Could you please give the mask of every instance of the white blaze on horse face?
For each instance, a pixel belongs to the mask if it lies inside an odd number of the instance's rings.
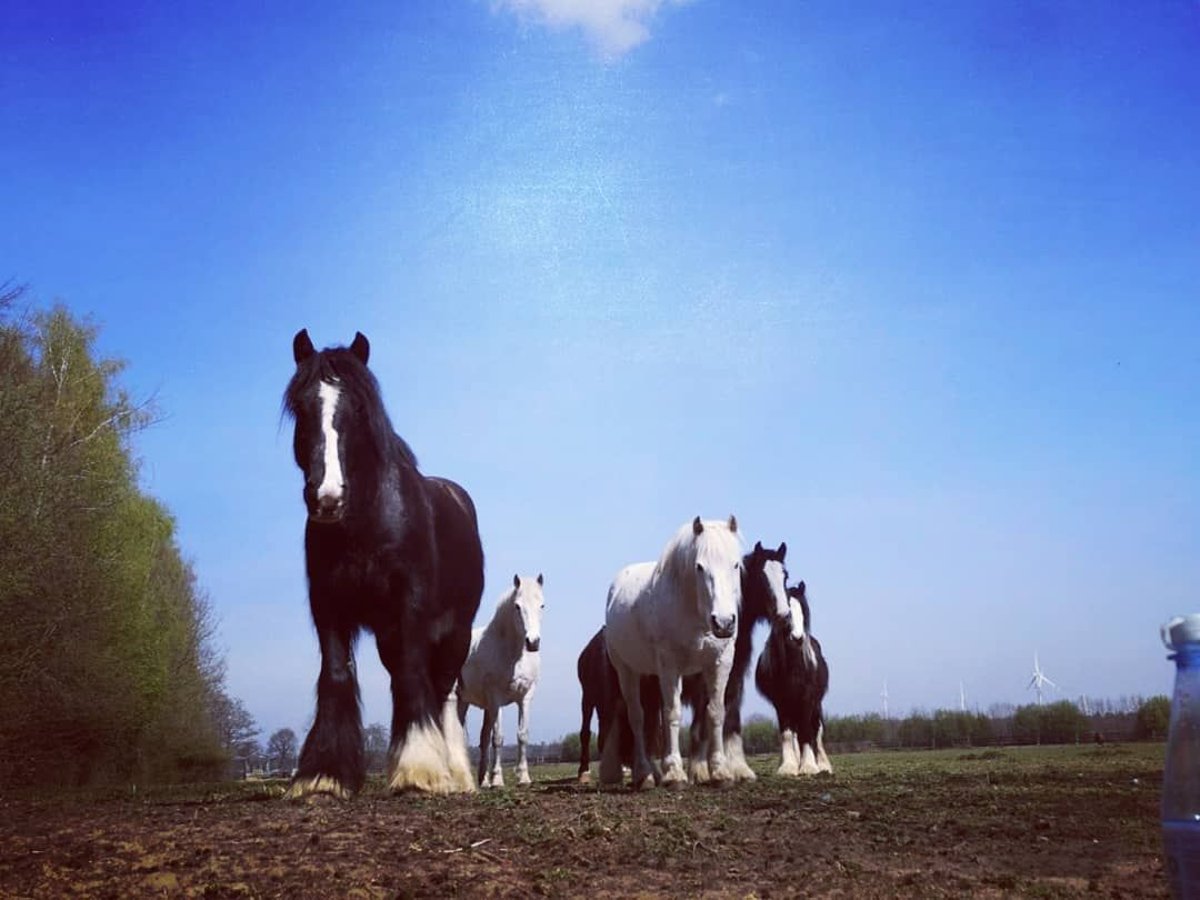
[[[790,625],[790,636],[796,640],[801,640],[804,636],[804,622],[803,609],[799,601],[795,598],[789,597],[788,600],[791,618]]]
[[[339,454],[338,432],[334,426],[335,413],[341,392],[339,387],[323,380],[319,386],[318,393],[321,409],[321,426],[325,444],[324,449],[324,474],[322,482],[317,490],[317,501],[327,498],[341,500],[344,487],[344,479]]]
[[[764,563],[763,570],[773,603],[773,616],[780,621],[789,616],[790,604],[785,585],[786,578],[783,564],[777,560],[768,560]]]

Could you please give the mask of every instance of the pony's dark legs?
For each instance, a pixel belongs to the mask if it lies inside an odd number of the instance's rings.
[[[315,720],[302,749],[296,774],[289,792],[294,798],[312,793],[326,793],[343,798],[360,789],[366,775],[358,689],[353,658],[353,633],[350,629],[318,626],[322,663],[317,685],[317,711]]]
[[[490,765],[489,750],[497,717],[497,710],[492,708],[484,708],[479,740],[479,757],[477,779],[480,786],[485,788],[489,783],[489,771]]]
[[[580,762],[577,777],[580,783],[590,783],[590,752],[591,732],[590,728],[593,713],[595,708],[590,698],[585,692],[581,705],[582,718],[580,732]]]

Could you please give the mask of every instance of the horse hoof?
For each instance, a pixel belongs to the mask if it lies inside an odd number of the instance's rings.
[[[723,788],[732,785],[735,780],[734,774],[724,767],[711,770],[711,784],[718,788]]]
[[[517,785],[520,787],[524,787],[532,785],[532,779],[527,775],[518,779]]]
[[[292,800],[331,798],[338,801],[350,799],[350,792],[339,781],[331,776],[319,775],[313,777],[294,780],[284,795],[285,799]]]
[[[710,779],[708,763],[700,762],[690,764],[689,768],[691,780],[695,783],[707,783]]]
[[[578,783],[582,785],[587,785],[591,783],[590,773],[585,772],[578,775]]]
[[[634,789],[640,791],[650,790],[657,787],[657,782],[652,774],[648,774],[639,781],[635,780],[634,783]]]

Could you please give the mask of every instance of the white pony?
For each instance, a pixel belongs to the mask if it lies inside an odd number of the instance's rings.
[[[531,784],[527,761],[528,717],[530,704],[540,673],[541,618],[544,606],[543,577],[540,573],[535,579],[514,575],[513,586],[499,600],[491,620],[486,627],[473,630],[470,650],[461,672],[458,694],[459,719],[464,723],[469,704],[483,709],[483,720],[480,735],[478,778],[481,786],[503,787],[501,756],[503,741],[500,707],[513,703],[518,704],[518,785]],[[487,745],[490,737],[493,750],[493,757],[489,782]]]
[[[710,780],[720,783],[734,779],[723,748],[724,696],[734,654],[740,596],[741,546],[734,516],[727,521],[703,521],[698,517],[682,526],[666,546],[658,562],[635,563],[619,571],[610,588],[607,602],[605,634],[609,657],[617,673],[634,738],[633,784],[636,788],[653,787],[658,779],[669,786],[686,784],[679,743],[682,676],[701,672],[707,689],[710,743],[708,758]],[[639,684],[641,675],[657,675],[660,684],[667,741],[660,777],[647,758]],[[618,783],[622,780],[618,740],[605,741],[601,769],[601,782]]]

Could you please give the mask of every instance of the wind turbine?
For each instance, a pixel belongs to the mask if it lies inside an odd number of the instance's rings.
[[[885,678],[883,686],[883,689],[880,696],[881,696],[883,703],[883,716],[885,721],[889,719],[888,698],[888,692],[887,681]]]
[[[1038,706],[1041,706],[1043,701],[1043,690],[1045,684],[1055,688],[1059,687],[1041,671],[1036,650],[1033,675],[1027,689],[1033,689],[1036,693]]]
[[[964,683],[960,680],[959,700],[960,704],[960,712],[966,712],[967,709],[966,704]]]

